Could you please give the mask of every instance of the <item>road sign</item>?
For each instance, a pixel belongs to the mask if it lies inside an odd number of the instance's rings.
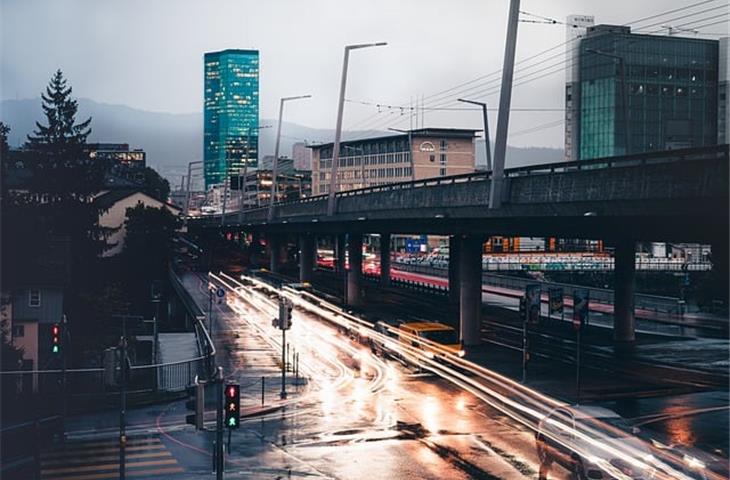
[[[216,295],[220,298],[224,297],[225,295],[225,290],[221,287],[219,287],[216,291]]]
[[[563,302],[563,289],[560,287],[550,287],[549,290],[549,314],[558,313],[562,313],[564,307]]]
[[[585,324],[588,318],[589,308],[589,289],[575,289],[573,292],[573,325],[576,330],[580,330]]]

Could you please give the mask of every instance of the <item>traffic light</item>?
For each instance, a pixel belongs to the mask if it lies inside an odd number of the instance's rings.
[[[190,410],[194,413],[186,415],[186,424],[190,424],[195,426],[197,430],[202,430],[204,421],[204,383],[197,383],[197,376],[195,384],[187,387],[186,392],[188,396],[188,399],[185,404],[187,410]]]
[[[292,324],[292,314],[293,306],[291,302],[286,299],[281,299],[279,305],[279,328],[283,330],[287,330],[291,328]]]
[[[227,384],[224,391],[225,399],[225,424],[227,428],[232,429],[239,427],[240,417],[240,388],[238,384]]]
[[[51,340],[52,346],[51,344],[53,354],[60,354],[62,347],[62,329],[61,324],[54,323],[51,328],[51,334],[52,332]]]

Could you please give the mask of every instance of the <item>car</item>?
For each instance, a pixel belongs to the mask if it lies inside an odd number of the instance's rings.
[[[619,415],[611,410],[601,407],[579,405],[559,407],[553,410],[540,421],[536,433],[536,449],[542,467],[550,468],[554,464],[558,464],[569,470],[575,480],[602,480],[616,477],[609,472],[618,473],[622,478],[641,479],[653,479],[656,471],[652,464],[654,458],[648,445],[636,436],[639,432],[638,428],[632,427]],[[598,448],[580,434],[588,432],[592,439],[596,438],[609,448]],[[636,459],[648,466],[642,469],[629,460]],[[629,452],[625,456],[620,452]]]
[[[403,344],[411,344],[412,346],[424,351],[426,356],[430,358],[440,357],[446,354],[451,354],[462,357],[466,354],[460,343],[458,335],[455,329],[447,325],[436,322],[408,322],[400,325],[399,330],[400,342]],[[419,342],[411,339],[416,336],[429,342]]]

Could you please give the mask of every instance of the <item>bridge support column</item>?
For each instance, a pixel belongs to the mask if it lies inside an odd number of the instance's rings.
[[[345,276],[346,250],[346,234],[339,234],[334,236],[334,251],[333,256],[334,254],[334,269],[336,273]]]
[[[315,260],[315,237],[310,234],[304,234],[299,237],[299,279],[301,283],[307,282],[311,284]]]
[[[636,242],[632,239],[622,239],[615,244],[614,285],[614,341],[617,347],[632,349],[635,339],[635,262]]]
[[[460,236],[456,235],[449,236],[449,253],[448,276],[448,283],[449,303],[454,304],[458,304],[460,300],[459,287],[459,255],[461,240]]]
[[[277,235],[269,235],[267,238],[267,248],[269,255],[269,271],[273,273],[278,273],[280,269],[281,259],[281,252],[283,243],[283,239]]]
[[[361,291],[362,257],[362,235],[358,233],[348,235],[348,247],[349,269],[346,273],[347,279],[347,304],[350,306],[358,306],[362,304]]]
[[[390,274],[391,272],[391,233],[381,233],[380,238],[380,285],[384,287],[390,286],[391,282]]]
[[[474,346],[480,344],[482,273],[482,238],[478,236],[465,236],[460,239],[459,258],[459,276],[460,338],[464,346]]]

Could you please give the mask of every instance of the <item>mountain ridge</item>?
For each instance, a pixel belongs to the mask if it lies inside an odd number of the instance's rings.
[[[203,112],[181,113],[155,112],[119,104],[104,103],[85,98],[79,98],[78,120],[92,117],[90,142],[127,143],[133,148],[143,148],[147,154],[147,162],[175,184],[186,171],[188,162],[202,159],[203,131]],[[8,141],[13,148],[23,144],[27,135],[35,129],[35,122],[44,118],[40,98],[30,99],[8,99],[0,101],[0,119],[12,128]],[[289,122],[283,122],[280,152],[290,157],[293,144],[299,141],[315,143],[333,141],[334,129],[312,128]],[[510,166],[522,166],[563,161],[563,150],[544,147],[508,147],[506,164]],[[274,153],[275,128],[260,130],[260,148],[261,156]],[[476,145],[477,165],[484,165],[484,142],[478,139]],[[343,137],[356,138],[367,133],[359,131],[345,131]],[[274,125],[277,121],[263,118],[260,123],[264,125]],[[378,132],[367,132],[371,137],[379,134],[388,135],[388,131]]]

